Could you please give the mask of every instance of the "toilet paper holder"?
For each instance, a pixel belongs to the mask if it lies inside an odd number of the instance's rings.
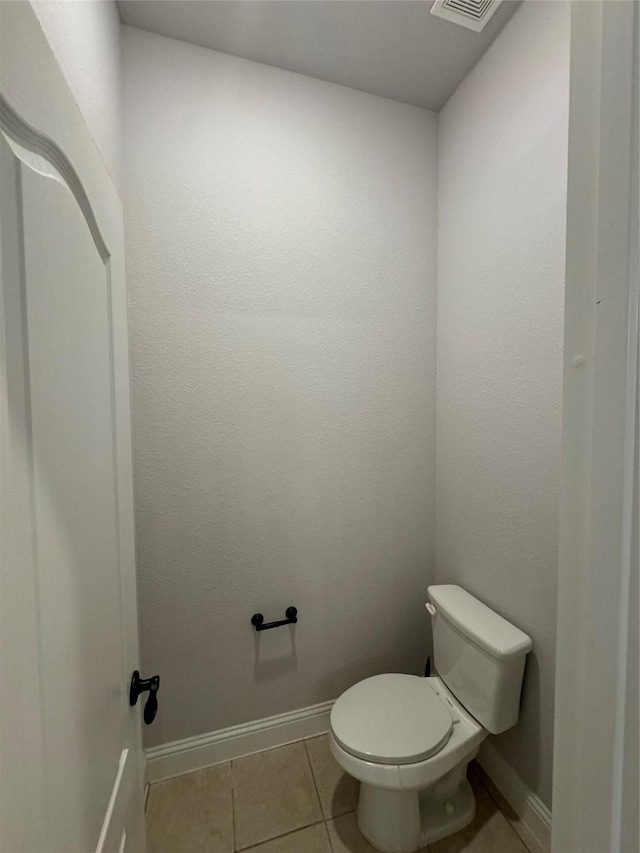
[[[251,623],[258,632],[285,625],[297,623],[297,607],[291,606],[285,610],[285,619],[275,621],[268,623],[264,623],[264,618],[262,613],[255,613],[251,618]]]

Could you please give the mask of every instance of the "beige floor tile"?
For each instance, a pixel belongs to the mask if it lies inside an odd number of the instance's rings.
[[[361,834],[357,825],[356,814],[353,812],[331,820],[327,821],[327,827],[332,847],[333,853],[376,853],[375,849],[367,842]]]
[[[239,759],[232,763],[236,849],[239,850],[296,830],[322,820],[322,814],[304,743],[300,742]]]
[[[526,847],[476,776],[473,772],[470,777],[476,798],[477,808],[476,816],[471,824],[461,831],[430,845],[431,853],[528,853]]]
[[[491,797],[495,802],[500,810],[505,816],[528,850],[537,849],[539,843],[528,828],[514,811],[510,805],[505,799],[485,772],[476,762],[472,762],[472,769],[470,778],[475,778],[485,787]]]
[[[305,741],[323,812],[326,819],[339,816],[354,810],[357,805],[359,783],[352,777],[345,773],[336,761],[330,751],[328,734]]]
[[[352,812],[327,822],[327,827],[332,847],[333,853],[378,853],[378,851],[370,845],[362,835],[358,827],[355,813]],[[422,848],[422,853],[427,853],[427,848]]]
[[[223,764],[150,785],[146,814],[148,853],[198,853],[203,850],[209,853],[232,853],[234,847],[230,764]]]
[[[263,843],[248,849],[245,853],[332,853],[325,824],[319,823]]]

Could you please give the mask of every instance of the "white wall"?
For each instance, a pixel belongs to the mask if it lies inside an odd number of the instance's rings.
[[[148,734],[151,745],[331,699],[363,676],[393,669],[422,673],[427,650],[426,586],[433,577],[434,535],[437,116],[428,111],[124,27],[126,215],[132,344],[134,446],[143,670],[161,673],[160,712]],[[255,635],[249,621],[255,610],[278,619],[290,603],[299,607],[299,625]]]
[[[121,90],[120,21],[114,0],[30,0],[42,28],[117,189],[121,193]]]
[[[458,582],[531,635],[535,646],[528,661],[520,723],[495,741],[496,748],[534,791],[550,806],[551,789],[558,535],[558,487],[560,451],[569,57],[569,4],[525,2],[440,114],[439,147],[437,521],[437,582]]]

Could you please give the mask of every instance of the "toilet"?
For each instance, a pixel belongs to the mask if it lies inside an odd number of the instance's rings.
[[[486,735],[500,733],[516,724],[526,656],[532,646],[530,637],[457,585],[437,585],[429,587],[427,608],[433,620],[434,664],[438,676],[424,677],[396,673],[377,675],[363,680],[344,692],[333,705],[330,721],[330,743],[332,754],[344,770],[361,782],[356,816],[362,833],[372,846],[386,853],[408,853],[457,831],[471,822],[475,813],[475,799],[465,773]]]

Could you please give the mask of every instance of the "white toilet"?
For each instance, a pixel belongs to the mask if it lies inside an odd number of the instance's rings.
[[[336,702],[331,713],[330,745],[333,755],[345,771],[361,782],[357,818],[362,835],[376,848],[387,853],[408,853],[461,829],[473,819],[476,803],[466,776],[467,763],[476,756],[481,742],[490,733],[498,734],[517,723],[525,659],[533,644],[528,636],[457,585],[429,586],[427,608],[433,617],[434,664],[439,677],[424,678],[402,674],[384,674],[365,679],[347,690]]]

